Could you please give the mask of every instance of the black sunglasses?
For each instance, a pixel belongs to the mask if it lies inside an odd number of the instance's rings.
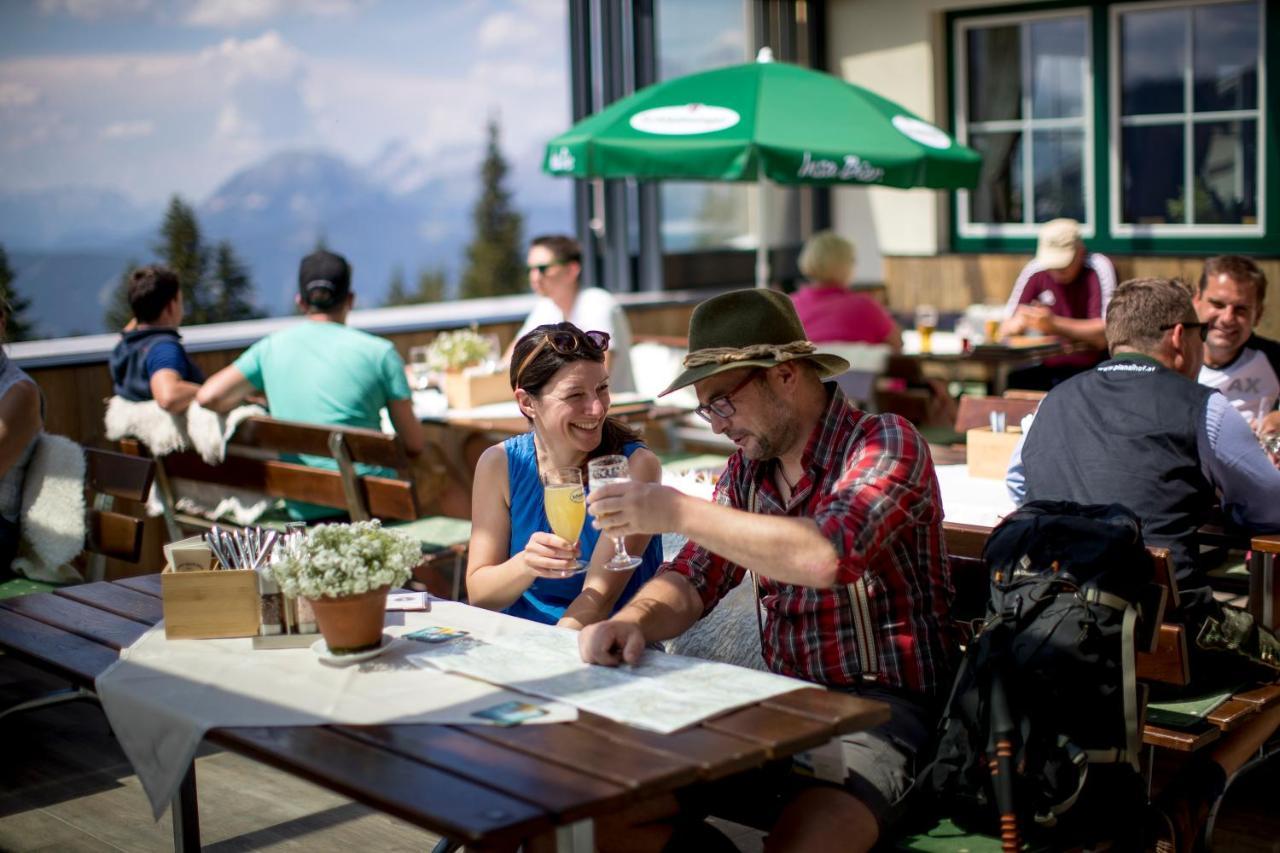
[[[596,330],[581,332],[565,330],[554,330],[544,334],[542,339],[522,362],[517,372],[516,388],[521,386],[519,380],[525,370],[548,345],[556,352],[561,355],[570,355],[581,349],[591,352],[604,353],[609,347],[610,337],[608,333]]]
[[[1159,327],[1158,331],[1168,331],[1180,325],[1185,329],[1197,329],[1201,342],[1205,342],[1211,327],[1210,324],[1202,322],[1178,322],[1180,323],[1167,324]]]
[[[526,270],[529,275],[535,272],[545,276],[548,270],[554,267],[563,266],[565,262],[559,261],[555,261],[547,263],[534,265],[527,265]]]

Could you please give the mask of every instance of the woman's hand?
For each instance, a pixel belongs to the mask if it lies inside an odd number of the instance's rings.
[[[535,532],[531,537],[523,552],[525,565],[537,576],[557,579],[569,576],[577,571],[578,546],[560,537],[548,532]]]

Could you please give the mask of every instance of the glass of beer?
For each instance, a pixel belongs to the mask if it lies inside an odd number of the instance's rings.
[[[544,488],[544,504],[546,515],[552,531],[555,535],[573,544],[578,542],[585,519],[585,497],[581,470],[573,467],[554,468],[542,473]],[[568,577],[586,569],[588,564],[579,558],[572,569],[555,573],[562,577]]]
[[[915,316],[915,323],[919,336],[921,353],[931,353],[932,341],[932,335],[936,328],[938,321],[938,312],[936,308],[927,304],[922,304],[916,307]]]
[[[589,486],[592,491],[610,484],[630,481],[629,463],[624,455],[610,455],[591,460],[588,465]],[[629,555],[626,550],[624,539],[620,537],[615,540],[615,555],[604,564],[604,568],[615,571],[624,571],[634,569],[642,563],[641,558]]]

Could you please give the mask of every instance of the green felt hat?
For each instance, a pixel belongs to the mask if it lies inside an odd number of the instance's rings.
[[[685,370],[658,396],[665,395],[725,371],[746,367],[768,368],[792,359],[803,358],[814,362],[822,379],[826,379],[849,370],[849,362],[837,355],[818,352],[814,344],[807,340],[804,329],[789,297],[779,292],[763,289],[745,289],[718,295],[698,305],[691,316],[689,331],[689,352],[684,361]]]

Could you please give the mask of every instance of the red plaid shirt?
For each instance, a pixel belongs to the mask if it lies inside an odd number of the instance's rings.
[[[777,460],[748,461],[738,451],[729,460],[716,488],[716,501],[740,509],[752,509],[765,514],[812,518],[833,544],[839,557],[837,585],[823,590],[760,579],[760,594],[766,611],[763,650],[764,661],[773,671],[827,685],[850,686],[869,679],[930,697],[949,688],[955,645],[948,609],[953,592],[943,541],[941,495],[926,443],[910,423],[895,415],[870,415],[856,409],[830,384],[831,401],[809,440],[803,457],[804,473],[785,505],[772,477]],[[675,571],[688,578],[703,599],[705,613],[744,578],[746,570],[690,541],[661,571]]]

